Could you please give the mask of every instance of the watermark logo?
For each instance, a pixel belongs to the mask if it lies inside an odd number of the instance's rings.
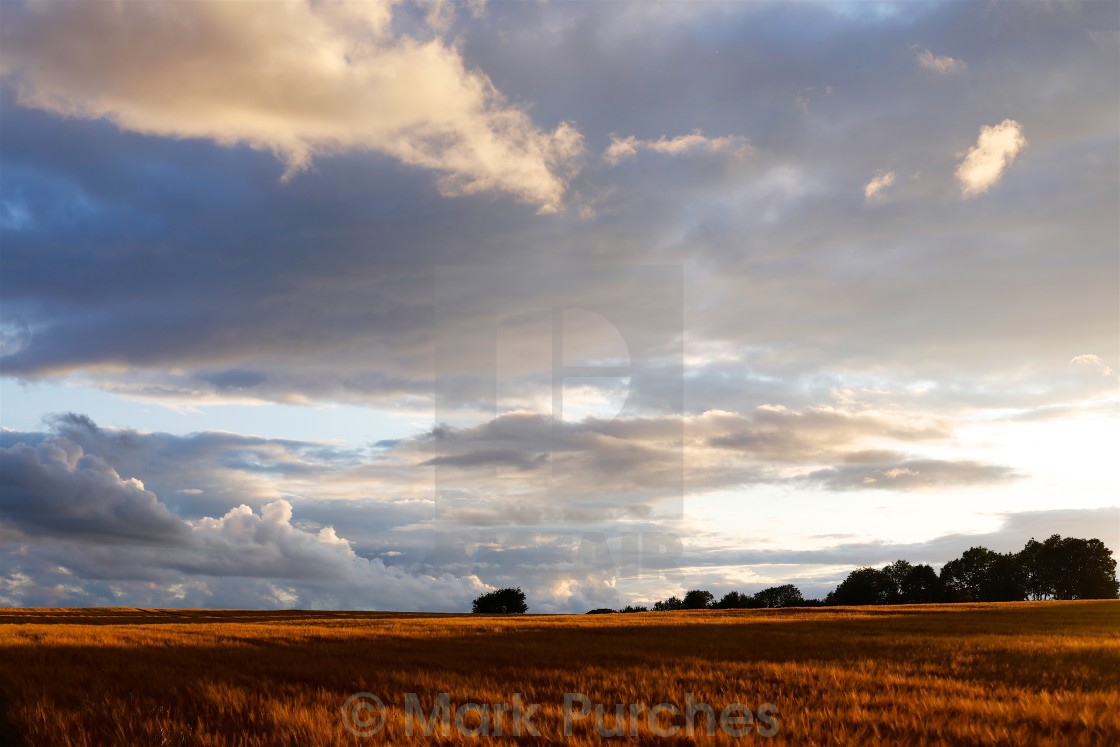
[[[518,503],[563,504],[569,511],[548,516],[548,523],[585,526],[590,515],[607,522],[640,515],[648,521],[675,521],[683,516],[683,379],[683,269],[678,266],[597,266],[593,268],[518,266],[440,266],[436,268],[435,307],[435,423],[430,439],[435,482],[436,519],[458,526],[461,503],[476,507],[495,493],[495,478],[515,478]],[[635,417],[656,422],[658,447],[657,469],[638,478],[623,471],[599,470],[597,482],[574,479],[597,463],[587,457],[590,428],[603,438]]]
[[[677,574],[683,541],[675,532],[684,513],[684,272],[681,266],[477,266],[441,265],[435,268],[433,350],[435,423],[423,438],[432,455],[422,465],[432,468],[434,493],[433,540],[428,565],[458,567],[485,577],[516,575],[528,554],[568,564],[573,577],[595,587]]]
[[[419,733],[426,737],[431,737],[439,730],[444,737],[451,737],[453,720],[456,732],[461,736],[473,737],[488,736],[542,736],[532,721],[540,704],[523,704],[521,693],[514,693],[510,703],[482,704],[471,702],[464,703],[455,708],[453,719],[450,694],[445,692],[439,694],[430,712],[426,712],[416,693],[405,693],[405,732],[407,736],[416,736],[419,726]]]
[[[682,733],[690,737],[702,733],[714,737],[718,729],[728,736],[738,738],[757,732],[760,736],[769,737],[777,733],[780,724],[778,707],[768,703],[762,704],[756,712],[741,703],[729,703],[718,712],[712,705],[696,701],[693,693],[686,693],[684,710],[670,702],[659,703],[647,708],[644,703],[626,704],[614,704],[610,718],[602,704],[593,705],[586,695],[579,693],[566,693],[564,697],[563,716],[563,736],[575,735],[576,723],[593,718],[594,730],[600,738],[638,736],[643,725],[652,735],[668,739]]]
[[[584,693],[564,693],[560,731],[564,737],[597,735],[600,739],[648,736],[664,738],[726,735],[735,739],[755,735],[766,738],[776,735],[780,728],[780,712],[774,704],[764,703],[755,709],[737,702],[729,703],[720,708],[696,700],[694,693],[685,693],[683,705],[663,701],[650,706],[644,703],[596,704]],[[404,736],[443,737],[542,737],[536,720],[541,704],[525,702],[521,693],[514,693],[507,703],[478,703],[471,701],[453,705],[450,694],[443,691],[426,705],[416,693],[404,693]],[[386,707],[379,697],[367,692],[350,695],[342,706],[343,726],[357,737],[371,737],[379,733],[386,724]]]
[[[343,726],[352,734],[358,737],[366,738],[371,737],[381,731],[385,724],[387,715],[386,707],[379,697],[369,692],[360,692],[350,695],[343,704],[341,710]]]

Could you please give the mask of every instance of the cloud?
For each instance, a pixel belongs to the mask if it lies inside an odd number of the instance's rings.
[[[969,150],[956,170],[956,177],[960,183],[963,196],[969,197],[981,194],[998,182],[1003,172],[1014,160],[1018,154],[1027,144],[1021,125],[1014,120],[1007,119],[995,126],[982,126],[976,145]]]
[[[140,480],[179,516],[193,518],[245,503],[255,507],[288,496],[305,481],[329,484],[329,476],[355,467],[363,462],[362,450],[315,442],[267,438],[224,432],[206,431],[184,435],[161,433],[141,433],[133,430],[101,428],[86,416],[70,413],[47,417],[53,433],[74,444],[86,454],[112,465],[117,471]],[[27,434],[14,434],[5,441],[19,440],[30,441]]]
[[[742,452],[762,461],[771,462],[810,464],[836,459],[853,451],[862,453],[865,443],[886,438],[903,443],[912,443],[943,438],[950,433],[948,421],[902,416],[898,413],[867,411],[848,411],[827,406],[814,406],[796,410],[774,405],[763,405],[748,413],[710,412],[689,420],[690,432],[703,437],[707,445],[716,449],[728,449]]]
[[[184,537],[185,526],[136,478],[122,478],[104,459],[84,453],[81,447],[68,439],[59,437],[46,440],[33,447],[23,444],[0,450],[0,485],[5,498],[0,505],[0,519],[21,530],[73,537],[90,537],[106,542],[130,542],[157,543]]]
[[[439,189],[450,196],[498,190],[552,213],[558,210],[583,148],[580,132],[564,121],[548,132],[537,127],[524,110],[508,103],[484,73],[467,65],[458,50],[440,40],[393,34],[393,2],[315,2],[288,0],[267,5],[206,0],[168,6],[145,3],[38,3],[6,8],[0,73],[16,87],[19,104],[68,117],[111,120],[124,130],[165,137],[206,139],[225,145],[243,144],[275,153],[285,164],[285,179],[310,168],[315,158],[354,150],[384,153],[409,165],[440,172]]]
[[[99,604],[463,610],[482,587],[519,584],[528,589],[535,611],[572,611],[617,604],[620,546],[596,555],[597,532],[607,532],[615,546],[621,540],[610,500],[588,501],[636,480],[659,480],[680,422],[670,418],[589,419],[565,424],[558,435],[547,418],[514,413],[471,428],[438,427],[391,445],[393,466],[374,463],[342,464],[307,473],[273,470],[270,464],[313,452],[313,444],[270,442],[232,434],[197,434],[186,437],[102,429],[79,415],[54,420],[69,437],[47,436],[40,446],[74,455],[82,451],[71,436],[107,457],[80,456],[97,465],[137,463],[159,484],[216,484],[236,471],[287,475],[278,487],[289,498],[266,496],[187,518],[171,515],[172,531],[146,542],[131,540],[144,517],[128,501],[113,532],[14,521],[0,511],[0,598],[8,604]],[[858,447],[892,438],[902,442],[938,438],[941,434],[909,413],[860,414],[767,407],[747,415],[716,411],[685,420],[689,495],[716,489],[782,483],[806,496],[805,487],[834,491],[889,490],[900,492],[989,484],[1015,478],[1008,468],[975,462],[913,458],[900,451]],[[743,585],[742,564],[754,565],[757,576],[797,582],[819,573],[813,566],[874,563],[883,554],[944,562],[960,549],[914,555],[876,542],[812,550],[777,550],[748,538],[734,539],[735,553],[720,553],[721,538],[681,523],[674,531],[690,534],[682,564],[700,569],[688,578],[707,578],[705,568]],[[439,467],[434,521],[431,468],[422,466],[435,442],[443,453],[465,458]],[[549,485],[548,467],[526,472],[523,458],[548,451],[564,465]],[[670,593],[656,575],[645,583],[654,599]],[[633,515],[622,531],[643,532],[653,525]],[[508,454],[480,455],[480,445],[504,444]],[[740,436],[720,448],[705,445],[722,433]],[[17,446],[1,454],[25,456],[31,447]],[[179,459],[178,472],[158,474]],[[382,499],[365,499],[372,487]],[[156,499],[146,487],[145,506]],[[3,462],[4,475],[19,474]],[[35,439],[9,432],[7,438]]]
[[[742,136],[724,136],[712,138],[704,136],[700,130],[695,130],[690,134],[670,138],[663,136],[656,140],[641,140],[632,135],[625,138],[613,136],[610,144],[604,153],[604,160],[612,166],[637,155],[639,151],[644,150],[672,156],[677,156],[696,151],[715,153],[725,153],[734,158],[743,158],[756,153],[747,138]]]
[[[1112,369],[1102,361],[1100,357],[1094,354],[1084,354],[1073,357],[1070,362],[1071,365],[1096,367],[1104,377],[1112,375]]]
[[[690,496],[753,485],[811,485],[828,490],[868,488],[908,491],[950,485],[984,484],[1009,478],[1012,471],[999,465],[930,460],[907,454],[923,444],[943,440],[951,435],[950,422],[913,412],[879,411],[857,405],[850,410],[818,405],[797,410],[766,404],[746,413],[712,410],[697,415],[595,418],[553,423],[549,416],[528,412],[509,413],[471,427],[441,427],[394,445],[394,457],[436,469],[436,484],[464,495],[458,508],[451,499],[442,504],[463,526],[509,523],[534,524],[584,522],[626,516],[643,516],[664,498],[684,495],[683,476]]]
[[[941,74],[959,73],[966,69],[967,65],[961,60],[948,56],[936,56],[927,49],[921,49],[917,54],[917,59],[919,63],[924,69]]]
[[[124,478],[103,458],[85,453],[82,447],[65,437],[51,437],[32,447],[22,443],[0,450],[0,482],[5,500],[0,504],[0,535],[5,559],[0,565],[0,598],[14,604],[121,604],[145,598],[160,604],[199,604],[205,606],[301,606],[335,608],[461,608],[483,584],[475,577],[459,578],[443,573],[432,574],[361,557],[332,526],[311,527],[293,523],[293,505],[285,498],[264,503],[258,511],[242,503],[218,516],[185,520],[174,513],[136,478]],[[179,596],[183,588],[193,588],[191,595]]]
[[[422,463],[422,466],[449,466],[466,468],[475,467],[504,466],[514,467],[518,469],[533,469],[546,463],[548,454],[539,454],[531,458],[526,454],[510,449],[486,450],[472,451],[461,454],[435,457]]]
[[[900,491],[941,489],[972,485],[980,485],[1006,481],[1018,477],[1009,467],[964,460],[955,461],[943,460],[908,460],[892,464],[870,465],[855,464],[814,471],[806,476],[807,482],[815,482],[830,490],[882,489]]]
[[[463,609],[485,585],[476,577],[426,572],[359,556],[331,526],[312,531],[293,524],[291,504],[283,500],[264,505],[259,513],[242,504],[221,516],[184,523],[187,532],[174,541],[147,545],[117,545],[108,553],[105,546],[77,536],[55,538],[33,535],[10,538],[0,565],[0,596],[10,603],[27,606],[84,604],[264,608],[291,607],[322,609]]]
[[[893,185],[895,178],[895,172],[888,170],[878,172],[865,186],[864,191],[865,199],[870,200],[881,199],[888,188]]]
[[[798,379],[836,371],[892,371],[893,378],[953,376],[956,392],[971,387],[998,396],[983,380],[1090,349],[1110,360],[1116,337],[1113,215],[1116,178],[1103,165],[1116,128],[1108,52],[1049,36],[1044,57],[1060,61],[1053,79],[1091,80],[1089,87],[1052,89],[1065,103],[1039,98],[1035,67],[975,81],[979,94],[962,103],[954,86],[914,86],[912,68],[890,64],[889,38],[896,30],[865,30],[869,41],[857,45],[817,15],[811,27],[834,46],[770,47],[751,13],[725,8],[718,21],[745,46],[721,49],[710,76],[694,47],[702,26],[664,23],[644,31],[624,22],[631,6],[493,8],[483,23],[456,26],[468,70],[482,69],[538,122],[577,121],[600,159],[612,133],[671,137],[699,126],[707,134],[749,133],[760,149],[748,169],[726,167],[727,157],[652,157],[645,151],[615,170],[602,163],[580,174],[570,191],[594,196],[597,219],[578,222],[574,214],[543,221],[488,200],[432,200],[432,172],[402,168],[391,159],[357,154],[315,160],[315,170],[281,186],[275,162],[245,149],[218,149],[208,142],[135,137],[103,121],[64,119],[16,106],[14,83],[3,94],[5,190],[25,201],[36,224],[4,236],[7,305],[27,322],[4,359],[4,372],[39,379],[78,373],[72,383],[101,387],[114,396],[203,409],[220,402],[349,403],[390,407],[423,405],[433,392],[430,358],[432,279],[420,270],[440,263],[561,265],[560,277],[584,261],[686,265],[686,317],[690,347],[714,338],[750,352],[766,380],[731,386],[744,375],[704,362],[689,370],[688,394],[697,409],[747,409],[764,400],[799,405]],[[871,227],[867,211],[851,211],[851,194],[887,153],[906,168],[884,194],[893,201],[909,173],[921,169],[924,182],[905,185],[907,194],[931,196],[946,153],[968,148],[952,141],[962,122],[993,123],[981,106],[996,99],[1031,127],[1040,162],[1047,141],[1071,155],[1020,175],[1024,191],[1046,190],[1053,211],[958,211],[969,206],[916,198]],[[835,86],[807,121],[786,110],[801,78]],[[983,22],[982,13],[955,5],[925,19],[929,32]],[[636,69],[615,37],[580,34],[591,27],[607,29],[660,49]],[[792,39],[801,40],[806,20],[775,9],[760,11]],[[1078,235],[1077,260],[1052,266],[1052,247],[1073,231]],[[1041,314],[1034,293],[1040,272],[1048,273],[1046,314]],[[639,167],[655,166],[672,177],[673,190]],[[503,299],[478,298],[470,306],[489,314]],[[980,67],[982,44],[958,52]],[[758,98],[742,96],[743,74],[749,74]],[[1029,237],[1015,243],[1016,264],[1004,261],[1014,235]],[[259,382],[225,375],[231,371],[263,374]],[[1046,180],[1079,185],[1077,189],[1049,190]],[[850,64],[860,54],[873,55],[871,66]],[[1024,227],[1016,235],[1005,229],[1011,219]]]

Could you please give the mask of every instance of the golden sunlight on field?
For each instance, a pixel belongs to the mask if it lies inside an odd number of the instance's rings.
[[[4,697],[0,742],[31,745],[342,745],[393,743],[501,743],[520,725],[523,741],[600,744],[594,704],[605,704],[599,728],[621,731],[618,742],[797,745],[878,744],[1104,745],[1120,743],[1120,600],[934,606],[644,613],[589,616],[507,616],[112,609],[0,610],[0,685]],[[373,693],[385,704],[385,721],[371,738],[355,737],[343,723],[342,705],[357,692]],[[381,723],[376,708],[348,712],[358,730]],[[683,714],[691,703],[712,706],[714,735],[707,736],[707,713],[696,705],[691,730]],[[441,692],[450,695],[448,737],[438,709]],[[725,729],[719,718],[734,703],[754,711],[753,720],[732,708]],[[510,706],[519,698],[526,721],[517,725]],[[568,698],[570,736],[565,736],[565,693]],[[621,724],[616,723],[616,704],[623,704]]]

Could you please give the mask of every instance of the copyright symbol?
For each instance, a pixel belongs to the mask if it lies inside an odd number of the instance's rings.
[[[386,709],[379,697],[368,692],[359,692],[350,696],[343,704],[341,710],[343,725],[349,732],[358,737],[371,737],[377,733],[383,728],[386,718]]]

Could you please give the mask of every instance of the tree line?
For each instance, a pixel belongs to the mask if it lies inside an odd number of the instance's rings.
[[[789,584],[768,588],[749,596],[733,590],[717,601],[710,591],[697,589],[687,592],[682,599],[675,596],[652,603],[653,611],[712,609],[744,609],[846,605],[903,604],[1041,600],[1108,599],[1120,596],[1120,584],[1116,576],[1116,559],[1100,539],[1063,538],[1055,534],[1042,542],[1032,539],[1017,553],[999,553],[981,546],[972,547],[937,571],[928,564],[914,564],[900,559],[881,568],[865,567],[851,572],[824,600],[806,599],[795,585]],[[629,606],[617,612],[642,612],[650,610],[645,606]],[[611,613],[617,610],[602,607],[590,613]]]
[[[1056,533],[1043,542],[1031,538],[1020,552],[999,553],[981,546],[969,548],[959,557],[946,563],[938,574],[931,566],[899,560],[880,569],[862,568],[854,571],[824,600],[826,604],[845,605],[958,602],[992,602],[1055,599],[1060,600],[1116,598],[1120,589],[1116,574],[1116,562],[1109,550],[1100,539],[1063,538]]]

